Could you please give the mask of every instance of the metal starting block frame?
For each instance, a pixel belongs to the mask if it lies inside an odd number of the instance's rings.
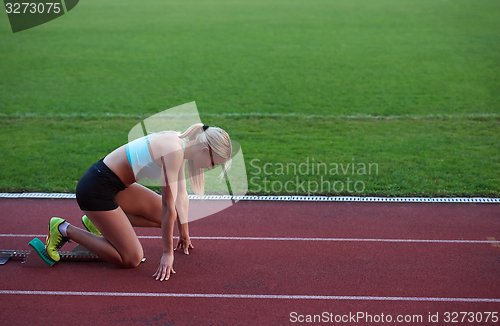
[[[42,259],[35,250],[0,250],[0,265],[4,265],[10,260],[22,260],[22,266],[35,267],[49,267],[53,266],[49,264]],[[92,262],[105,261],[99,258],[98,256],[87,249],[80,245],[78,245],[71,251],[60,252],[61,261],[86,262]]]

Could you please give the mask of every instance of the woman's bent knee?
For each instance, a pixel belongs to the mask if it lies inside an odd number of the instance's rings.
[[[142,259],[141,257],[141,259],[129,260],[124,260],[121,265],[122,267],[127,268],[134,268],[138,266],[141,263]]]
[[[122,256],[122,264],[121,262],[122,267],[127,268],[134,268],[138,266],[141,262],[143,258],[143,254],[142,251],[139,253],[137,253],[132,255],[128,255]]]

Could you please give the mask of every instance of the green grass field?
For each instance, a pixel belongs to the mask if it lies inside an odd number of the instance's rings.
[[[128,131],[142,119],[161,111],[187,102],[196,101],[203,123],[222,127],[242,145],[248,173],[249,192],[263,194],[304,194],[406,196],[499,196],[500,145],[500,2],[493,0],[338,0],[286,1],[282,0],[222,1],[103,1],[86,0],[62,17],[38,27],[12,34],[6,13],[0,15],[0,140],[2,151],[0,177],[0,191],[74,192],[77,181],[90,164],[127,141]],[[309,171],[292,170],[307,162]],[[362,166],[378,167],[369,174]],[[348,177],[352,182],[350,191],[346,189]]]

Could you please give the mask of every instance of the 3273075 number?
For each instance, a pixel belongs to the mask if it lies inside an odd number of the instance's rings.
[[[38,13],[60,13],[61,11],[60,3],[6,3],[6,12],[9,14],[13,13],[14,14],[24,14],[29,13],[33,14]]]
[[[444,312],[444,322],[449,323],[463,323],[467,322],[471,323],[484,322],[490,322],[495,323],[499,321],[498,314],[497,312],[475,312],[477,313],[471,312]]]

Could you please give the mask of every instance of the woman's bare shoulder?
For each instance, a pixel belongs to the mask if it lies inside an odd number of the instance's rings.
[[[183,157],[182,152],[182,143],[178,135],[174,132],[162,132],[157,134],[157,136],[150,140],[150,144],[152,153],[152,157],[155,161],[165,156],[169,156],[173,158],[179,157]]]

